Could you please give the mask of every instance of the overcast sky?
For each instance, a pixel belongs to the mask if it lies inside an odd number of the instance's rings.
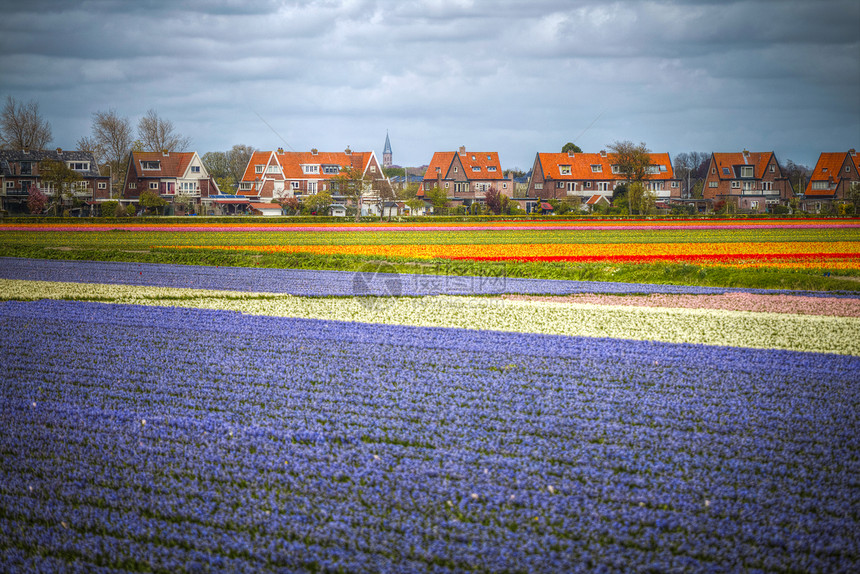
[[[53,129],[53,146],[71,149],[81,135],[90,135],[92,112],[114,108],[134,123],[151,108],[172,122],[199,153],[228,149],[239,142],[263,149],[375,150],[380,157],[389,131],[396,164],[413,166],[428,163],[434,151],[452,151],[463,145],[473,151],[498,151],[504,168],[531,168],[536,152],[557,152],[568,140],[593,153],[620,139],[646,143],[650,149],[675,155],[683,151],[775,151],[779,160],[814,165],[820,152],[860,148],[860,0],[651,1],[561,0],[338,0],[299,1],[193,0],[31,0],[5,4],[0,22],[0,97],[37,102]]]

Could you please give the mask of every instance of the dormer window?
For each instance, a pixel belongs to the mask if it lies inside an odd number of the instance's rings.
[[[620,174],[621,172],[621,170],[619,166],[617,165],[612,165],[611,168],[611,172],[614,174]]]
[[[595,164],[591,165],[591,171],[594,173],[598,173],[602,172],[602,165],[598,164]]]
[[[303,173],[308,174],[317,174],[320,172],[320,168],[319,164],[303,164],[302,167]]]
[[[571,175],[571,166],[569,165],[560,165],[559,168],[560,175]]]
[[[497,171],[497,170],[496,166],[488,166],[487,169],[488,172],[493,172]]]
[[[336,165],[327,165],[323,166],[323,173],[326,174],[338,174],[340,171],[340,166]]]
[[[73,170],[78,171],[89,171],[90,166],[89,162],[67,162],[68,167]]]
[[[264,172],[265,166],[263,165],[255,165],[255,173],[260,174],[261,174]]]
[[[153,161],[147,161],[141,160],[141,170],[159,170],[161,169],[160,165],[160,161],[157,160]]]
[[[730,175],[730,171],[728,167],[723,167],[722,169],[723,175],[727,175],[726,176]]]
[[[775,172],[775,165],[771,164],[770,167],[770,172],[773,173]]]
[[[472,166],[472,171],[475,172],[480,172],[481,169],[480,166]]]
[[[741,177],[746,178],[752,178],[754,175],[754,168],[751,166],[742,166],[741,169]]]

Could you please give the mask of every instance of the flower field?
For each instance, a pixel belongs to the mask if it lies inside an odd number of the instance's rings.
[[[860,564],[860,291],[515,278],[479,258],[513,262],[530,252],[528,265],[650,265],[657,261],[756,273],[857,274],[857,220],[755,220],[751,221],[567,221],[411,226],[188,225],[42,227],[0,226],[0,255],[31,251],[55,258],[108,251],[113,257],[180,252],[201,257],[197,264],[0,257],[0,571],[159,572],[190,571],[381,572],[662,572],[667,571],[854,572]],[[201,265],[204,255],[218,250],[261,258],[278,250],[367,258],[358,271]],[[422,262],[408,273],[392,273],[396,260]],[[445,273],[472,260],[478,275]]]
[[[857,356],[436,328],[423,328],[256,316],[224,311],[46,300],[0,305],[3,386],[0,483],[0,557],[10,570],[134,570],[503,571],[758,570],[851,571],[859,561],[858,528],[860,397]]]

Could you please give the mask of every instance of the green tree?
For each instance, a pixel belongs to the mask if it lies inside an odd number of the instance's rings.
[[[583,153],[581,148],[573,142],[568,142],[562,147],[561,152],[564,153],[571,153],[569,152],[578,153]]]
[[[859,208],[860,210],[860,182],[854,182],[847,191],[845,195],[845,199],[851,202],[853,206],[853,214],[857,214],[860,213]]]
[[[448,211],[448,198],[447,193],[443,188],[434,186],[425,192],[426,199],[432,203],[434,214],[446,214]]]
[[[116,217],[116,214],[119,203],[115,200],[110,201],[106,201],[99,204],[101,217]]]
[[[406,205],[410,208],[410,215],[416,215],[419,210],[425,206],[425,201],[422,199],[416,197],[412,197],[406,201]]]
[[[45,160],[40,163],[39,169],[42,182],[53,190],[53,200],[52,205],[57,215],[61,214],[60,207],[66,195],[70,193],[74,185],[78,182],[82,180],[82,176],[76,171],[68,167],[65,162],[54,160]]]
[[[636,145],[629,141],[617,141],[607,147],[614,154],[613,160],[613,166],[617,166],[618,170],[625,178],[626,182],[642,182],[647,178],[651,160],[650,151],[644,142]]]
[[[156,192],[149,190],[145,190],[140,193],[138,200],[138,205],[146,210],[147,215],[151,213],[156,215],[159,214],[159,210],[166,206],[168,203],[165,199],[161,198]]]
[[[332,197],[328,191],[320,191],[315,194],[309,196],[304,199],[304,209],[309,213],[319,215],[324,215],[332,203]]]

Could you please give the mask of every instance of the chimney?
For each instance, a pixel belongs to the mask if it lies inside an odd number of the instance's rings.
[[[607,152],[605,150],[601,150],[600,152],[600,156],[602,157],[606,157],[607,156]]]
[[[281,147],[280,146],[277,150],[277,154],[282,155],[284,154],[284,149]]]
[[[58,155],[62,155],[62,150],[63,152],[62,148],[58,147],[56,150],[58,154]]]
[[[23,151],[24,154],[29,154],[29,150],[30,151],[28,146],[25,146],[22,151]]]
[[[570,150],[567,152],[569,157],[571,158],[575,157],[575,152],[572,150]]]
[[[312,148],[311,151],[312,155],[316,156],[318,153],[318,149],[316,148]]]
[[[351,155],[351,149],[348,147],[347,146],[344,153],[347,155]]]
[[[162,149],[162,153],[164,157],[169,157],[169,151],[166,149]]]
[[[856,150],[854,148],[850,148],[852,149],[849,149],[849,153],[852,157],[856,156]]]
[[[465,146],[460,146],[459,149],[459,154],[461,155],[465,155],[466,151],[466,150]]]

